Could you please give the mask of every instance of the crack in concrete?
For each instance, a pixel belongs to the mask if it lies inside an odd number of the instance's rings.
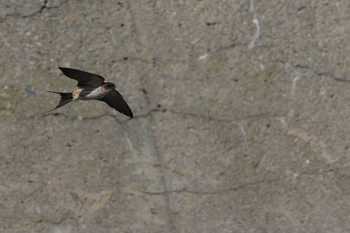
[[[48,0],[44,0],[42,6],[36,11],[27,15],[15,14],[6,14],[5,17],[2,18],[2,20],[5,20],[10,17],[30,18],[37,15],[42,13],[45,9],[49,10],[59,8],[63,5],[67,3],[69,0],[62,1],[59,5],[55,6],[48,6],[49,1]]]
[[[138,192],[150,195],[162,195],[168,193],[186,193],[190,194],[209,195],[227,195],[229,192],[236,191],[243,189],[249,186],[252,186],[264,183],[271,183],[279,181],[285,178],[284,176],[283,178],[279,178],[266,180],[260,180],[253,182],[247,183],[243,183],[233,187],[225,188],[212,191],[210,190],[204,191],[206,190],[197,190],[185,188],[185,187],[181,189],[175,190],[170,190],[155,192],[142,190]]]
[[[161,175],[161,182],[164,189],[167,189],[168,184],[166,174],[163,167],[164,164],[163,157],[161,154],[159,149],[157,136],[155,130],[151,127],[154,123],[154,117],[153,119],[152,109],[148,112],[150,120],[149,121],[149,128],[154,145],[155,155],[158,161],[159,167],[159,171]],[[139,33],[137,29],[137,19],[134,12],[134,6],[132,1],[126,3],[128,7],[132,24],[131,28],[132,27],[135,33],[135,44],[134,48],[136,53],[142,53],[140,48],[144,47],[140,38]],[[170,202],[170,198],[169,194],[166,194],[162,197],[164,198],[168,225],[169,227],[169,232],[178,232],[176,225],[174,221],[173,213]],[[150,109],[151,103],[148,94],[146,90],[146,81],[142,76],[142,82],[146,103]]]
[[[333,168],[330,168],[330,169],[318,172],[301,172],[303,173],[288,172],[282,175],[277,175],[277,178],[271,179],[264,179],[245,183],[239,184],[235,186],[221,189],[213,190],[200,190],[190,189],[185,187],[180,189],[175,190],[155,191],[142,190],[138,190],[138,192],[149,195],[162,195],[172,193],[183,193],[201,195],[226,195],[232,192],[238,191],[245,188],[261,184],[267,183],[271,184],[272,183],[278,182],[287,179],[292,178],[294,179],[298,177],[312,177],[316,176],[332,174],[337,170]]]
[[[134,115],[134,119],[144,118],[148,118],[154,113],[164,113],[168,112],[173,114],[180,115],[186,117],[191,117],[201,119],[208,121],[212,121],[224,123],[232,123],[240,127],[242,122],[257,119],[275,118],[278,119],[285,116],[273,113],[263,113],[245,116],[245,117],[235,119],[212,117],[214,116],[199,114],[201,113],[184,112],[178,111],[168,108],[151,108],[148,112],[138,115]],[[58,112],[49,112],[51,113],[41,115],[25,116],[24,119],[31,119],[35,118],[39,119],[43,117],[51,116],[58,117],[63,117],[64,119],[84,121],[87,120],[99,120],[105,117],[112,117],[120,124],[125,123],[133,119],[120,120],[115,115],[108,112],[99,115],[86,117],[82,116],[74,116],[68,115],[64,113]]]
[[[233,123],[237,125],[238,126],[240,125],[242,121],[245,121],[253,119],[275,118],[279,118],[285,116],[272,113],[263,113],[251,115],[245,116],[247,117],[233,119],[233,117],[228,119],[223,118],[219,118],[211,116],[204,115],[195,113],[186,112],[182,112],[170,109],[166,109],[161,111],[165,112],[168,111],[168,112],[179,115],[191,117],[198,118],[205,120],[218,122],[229,123]]]
[[[25,16],[27,17],[31,17],[36,15],[37,14],[41,14],[44,10],[45,9],[47,8],[48,0],[44,0],[43,3],[43,4],[40,9],[36,12],[35,12],[30,15]]]
[[[335,72],[329,71],[319,71],[314,68],[314,67],[307,65],[299,64],[301,63],[295,64],[291,64],[290,62],[283,60],[275,60],[279,63],[283,64],[287,64],[295,68],[309,70],[313,73],[318,76],[322,76],[327,77],[339,82],[350,82],[350,79],[348,79],[344,77],[338,77],[333,73]]]
[[[43,215],[42,214],[38,220],[34,220],[33,222],[38,223],[48,223],[54,225],[59,225],[61,224],[70,217],[71,217],[71,214],[69,210],[65,211],[57,220],[52,220],[48,218]]]
[[[159,166],[158,166],[161,176],[161,182],[164,189],[167,189],[168,184],[165,169],[165,164],[158,145],[158,140],[155,131],[152,127],[155,121],[152,113],[155,112],[165,112],[164,110],[160,109],[152,109],[142,117],[149,117],[150,119],[150,128],[152,139],[154,144],[155,154],[157,158]],[[174,213],[170,205],[170,198],[169,193],[164,193],[164,197],[166,204],[166,208],[170,230],[173,232],[177,232],[177,229],[174,222],[173,217]],[[151,105],[147,90],[144,93],[146,102],[149,107]],[[144,85],[143,89],[146,90],[145,86],[145,81],[146,80],[142,79],[142,82]]]

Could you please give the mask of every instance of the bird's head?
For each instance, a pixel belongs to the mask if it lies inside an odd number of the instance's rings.
[[[111,89],[109,90],[115,89],[115,85],[112,83],[108,82],[104,82],[103,85],[104,88],[107,89]]]

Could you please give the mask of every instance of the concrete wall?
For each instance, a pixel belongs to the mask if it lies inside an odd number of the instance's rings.
[[[350,232],[350,106],[350,60],[350,1],[302,0],[248,0],[122,1],[34,0],[1,0],[0,8],[0,233],[50,232],[54,233],[177,232],[220,233],[245,232]],[[99,74],[115,84],[133,110],[135,118],[131,120],[97,101],[71,103],[47,115],[40,114],[56,106],[60,97],[45,91],[70,91],[77,83],[62,75],[57,66],[76,68]]]

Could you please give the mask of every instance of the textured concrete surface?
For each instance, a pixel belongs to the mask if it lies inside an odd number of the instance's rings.
[[[0,0],[0,233],[50,232],[55,233],[170,232],[221,232],[287,232],[350,232],[350,75],[349,57],[350,49],[350,1],[304,0],[280,0],[270,1],[250,0],[126,1],[30,0]],[[46,116],[39,115],[57,105],[58,97],[45,91],[69,91],[76,83],[61,74],[57,66],[76,68],[100,74],[116,85],[134,111],[135,118],[130,120],[98,101],[72,103]]]

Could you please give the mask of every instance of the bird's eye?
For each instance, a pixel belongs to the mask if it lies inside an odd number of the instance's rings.
[[[114,88],[114,84],[112,83],[106,83],[105,86],[107,88]]]

